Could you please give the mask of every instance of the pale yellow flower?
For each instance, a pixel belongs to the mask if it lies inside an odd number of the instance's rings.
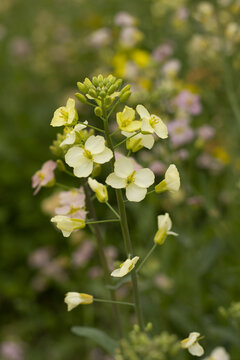
[[[70,235],[74,230],[81,229],[85,227],[85,221],[81,219],[69,218],[68,216],[62,215],[57,215],[52,218],[51,217],[51,222],[57,223],[56,224],[57,228],[62,231],[63,236],[66,237],[70,236]]]
[[[180,178],[179,173],[176,166],[173,164],[171,164],[168,168],[165,174],[165,179],[161,181],[158,185],[155,186],[155,189],[156,193],[160,193],[167,190],[171,192],[176,192],[179,190],[180,186]]]
[[[68,311],[70,311],[76,307],[81,304],[84,305],[93,303],[93,296],[88,294],[75,292],[68,292],[65,296],[64,302],[66,303],[68,307]]]
[[[96,196],[99,202],[104,202],[108,201],[108,194],[106,185],[104,185],[100,183],[96,180],[89,177],[88,179],[88,183],[90,187],[96,194]]]
[[[103,136],[97,136],[91,135],[87,140],[84,146],[85,147],[81,147],[75,146],[68,150],[65,156],[65,160],[68,165],[74,168],[74,175],[78,177],[88,177],[92,172],[94,163],[98,164],[102,164],[107,162],[113,157],[113,153],[109,148],[105,146],[105,140]]]
[[[140,257],[136,256],[132,259],[128,259],[123,262],[118,269],[115,269],[111,274],[111,276],[116,277],[122,277],[126,275],[134,268],[136,264]]]
[[[66,133],[66,135],[65,140],[59,145],[62,146],[67,145],[71,145],[75,143],[76,139],[76,134],[80,132],[81,131],[86,128],[86,126],[88,123],[88,121],[85,121],[84,124],[78,124],[71,130]],[[85,123],[86,125],[84,125]],[[68,129],[67,127],[66,129]]]
[[[191,332],[189,335],[189,337],[181,341],[181,345],[183,349],[188,349],[188,350],[191,355],[198,356],[200,357],[201,356],[204,354],[204,350],[202,346],[198,343],[198,340],[200,336],[200,333],[196,332]]]
[[[56,127],[62,126],[64,125],[66,126],[75,125],[78,119],[78,115],[76,110],[75,107],[75,100],[71,98],[69,98],[66,105],[59,108],[54,112],[54,115],[51,122],[51,126]]]
[[[205,360],[230,360],[230,356],[229,355],[226,351],[225,348],[222,347],[218,347],[216,348],[211,352],[210,356],[204,359]]]
[[[131,136],[135,133],[131,133],[123,131],[122,130],[122,134],[127,137],[131,137],[126,141],[126,147],[127,149],[133,151],[131,152],[136,152],[143,148],[144,147],[148,149],[150,149],[153,147],[154,143],[154,139],[152,135],[150,134],[145,135],[141,133]]]
[[[158,230],[156,234],[155,233],[154,242],[158,244],[159,245],[161,245],[165,242],[167,235],[171,235],[178,236],[178,234],[174,232],[170,231],[172,227],[172,222],[170,218],[168,213],[163,214],[165,215],[159,215],[158,218]]]
[[[147,193],[147,188],[153,184],[155,178],[153,173],[150,169],[146,168],[135,171],[133,165],[133,161],[126,157],[122,157],[115,161],[114,168],[114,172],[109,175],[106,180],[107,184],[116,189],[126,188],[126,196],[129,201],[139,202],[144,199]]]
[[[116,116],[119,129],[128,132],[133,132],[140,129],[142,124],[141,121],[139,121],[135,120],[135,110],[127,106],[125,106],[123,112],[118,112]]]
[[[151,134],[156,133],[157,136],[163,139],[167,138],[168,136],[168,131],[167,127],[163,121],[157,116],[153,114],[151,116],[150,114],[146,108],[142,105],[138,105],[136,109],[142,120],[142,123],[141,130],[143,134]]]

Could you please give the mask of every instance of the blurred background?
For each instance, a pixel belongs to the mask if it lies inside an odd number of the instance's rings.
[[[110,307],[101,304],[77,309],[68,314],[63,299],[65,292],[72,290],[94,293],[101,297],[106,297],[103,278],[94,241],[88,231],[79,232],[66,240],[49,222],[56,197],[53,189],[44,189],[34,198],[31,186],[31,176],[52,156],[49,147],[56,136],[56,130],[49,126],[54,111],[77,91],[76,82],[100,73],[113,74],[131,85],[133,94],[129,101],[130,106],[142,103],[167,122],[169,130],[169,140],[155,145],[153,152],[141,150],[136,156],[138,162],[152,169],[160,181],[169,163],[174,162],[180,171],[182,182],[181,191],[175,195],[148,196],[144,203],[128,205],[128,212],[135,252],[141,257],[150,249],[156,229],[156,215],[169,211],[173,220],[174,230],[181,235],[177,238],[169,238],[163,247],[159,247],[144,269],[140,281],[144,314],[145,318],[152,322],[155,334],[165,329],[183,339],[191,330],[197,330],[206,336],[202,343],[208,352],[220,345],[225,347],[233,360],[240,359],[240,285],[239,243],[240,224],[239,217],[240,163],[239,150],[240,118],[240,23],[240,0],[197,1],[189,0],[113,0],[41,0],[0,0],[0,113],[1,117],[0,168],[1,195],[0,216],[1,229],[0,254],[0,360],[39,360],[45,358],[54,360],[107,359],[106,355],[91,342],[77,337],[69,331],[72,325],[95,326],[102,329],[111,329]],[[111,265],[122,254],[116,229],[111,226],[104,229],[107,256]],[[96,121],[94,115],[85,105],[79,105],[80,119]],[[126,284],[118,291],[118,297],[123,300],[131,296],[130,284]],[[127,316],[129,309],[125,309],[125,332],[130,331],[134,319]],[[185,352],[180,359],[191,359]]]

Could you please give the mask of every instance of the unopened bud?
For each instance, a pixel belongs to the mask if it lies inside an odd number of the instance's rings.
[[[124,102],[127,101],[131,94],[131,91],[129,91],[125,92],[125,93],[121,95],[120,100],[120,102]]]
[[[87,100],[83,94],[79,93],[75,93],[75,95],[80,102],[82,103],[86,103],[87,101]]]
[[[116,89],[120,88],[122,84],[123,80],[122,79],[118,79],[115,83]]]
[[[96,86],[94,87],[97,87],[99,83],[98,78],[94,76],[92,79],[92,83]]]
[[[98,105],[96,108],[95,106],[94,112],[96,116],[101,117],[103,113],[102,114],[102,110]]]
[[[97,92],[92,88],[90,88],[88,93],[90,93],[88,94],[94,98],[98,97],[97,96]]]
[[[84,83],[84,85],[88,87],[89,88],[93,86],[92,82],[87,78],[85,78]]]
[[[97,164],[94,164],[94,167],[91,175],[92,177],[93,178],[98,177],[100,175],[101,171],[101,165]]]
[[[130,85],[126,85],[121,91],[121,95],[122,94],[126,92],[129,91],[131,86]]]
[[[113,100],[112,99],[110,96],[107,96],[105,99],[105,104],[107,107],[111,105]]]
[[[84,94],[88,92],[88,87],[84,84],[80,82],[77,82],[78,89],[83,93],[84,93]]]
[[[108,94],[110,95],[116,91],[116,86],[115,85],[111,85],[109,89],[108,90]]]

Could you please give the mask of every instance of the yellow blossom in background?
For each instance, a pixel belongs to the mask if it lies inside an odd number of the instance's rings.
[[[66,105],[59,108],[54,112],[54,115],[51,122],[51,126],[56,127],[62,126],[65,125],[65,126],[70,125],[75,125],[78,119],[78,115],[76,110],[75,107],[75,100],[71,98],[69,98]]]
[[[161,181],[158,185],[155,186],[155,189],[156,193],[160,193],[165,191],[168,190],[171,192],[176,192],[179,190],[180,186],[180,178],[179,173],[176,166],[173,164],[171,164],[168,168],[165,174],[165,179]]]
[[[108,194],[106,185],[104,185],[98,182],[97,180],[91,178],[91,177],[89,178],[88,179],[88,183],[90,187],[96,194],[96,196],[99,202],[104,202],[108,201]]]
[[[68,310],[69,311],[70,311],[79,305],[85,305],[93,303],[93,296],[88,294],[75,292],[68,292],[65,296],[64,302],[67,304]]]
[[[168,136],[168,131],[167,127],[164,123],[158,116],[154,115],[155,114],[150,115],[147,109],[142,105],[138,105],[136,109],[142,120],[142,124],[141,129],[142,133],[146,134],[150,133],[151,134],[156,133],[157,136],[163,139],[167,138]]]
[[[200,336],[200,333],[196,332],[191,332],[189,335],[189,337],[181,341],[181,345],[183,349],[188,349],[188,350],[191,355],[198,356],[200,357],[201,356],[204,354],[204,350],[202,346],[198,343],[198,340]]]
[[[135,120],[135,110],[127,106],[125,106],[123,111],[116,114],[117,122],[120,130],[122,130],[128,132],[133,132],[140,129],[142,124],[141,121],[139,121]]]
[[[67,216],[61,215],[57,215],[52,218],[51,217],[51,222],[57,223],[56,224],[57,228],[62,231],[63,236],[65,237],[69,237],[74,230],[76,230],[81,229],[85,227],[85,221],[81,219],[70,218]]]
[[[172,222],[170,218],[168,213],[165,213],[165,215],[159,215],[158,218],[158,230],[156,234],[155,233],[154,242],[158,244],[158,245],[162,245],[165,242],[167,235],[171,235],[178,236],[178,234],[174,232],[170,231],[172,227]]]
[[[136,264],[140,257],[136,256],[132,259],[128,259],[123,262],[118,269],[115,269],[111,274],[111,276],[116,277],[122,277],[126,275],[134,268]]]
[[[149,53],[146,51],[140,49],[136,49],[132,51],[131,56],[132,60],[140,67],[146,67],[149,63],[151,58]]]
[[[127,57],[125,54],[121,53],[118,53],[113,57],[112,62],[114,69],[114,75],[121,78],[125,76],[126,67],[127,61]]]

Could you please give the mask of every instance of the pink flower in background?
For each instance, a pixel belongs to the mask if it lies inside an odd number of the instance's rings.
[[[128,13],[123,11],[118,13],[117,13],[114,19],[114,23],[119,26],[134,26],[136,22],[135,18]]]
[[[46,247],[41,247],[37,249],[31,254],[30,253],[29,259],[28,261],[30,266],[34,268],[43,268],[43,267],[48,265],[50,261],[51,257],[51,252],[50,248]]]
[[[187,90],[183,90],[177,95],[173,101],[174,105],[181,110],[185,112],[193,115],[197,115],[201,113],[202,109],[201,102],[200,104],[200,99],[199,95],[193,93]]]
[[[99,48],[103,46],[106,46],[110,44],[112,40],[112,34],[110,29],[108,28],[100,28],[94,32],[88,37],[87,38],[87,43],[94,47]]]
[[[14,37],[10,43],[10,50],[13,56],[15,57],[22,58],[22,59],[26,57],[31,53],[31,49],[30,44],[27,38],[21,37]]]
[[[185,149],[180,149],[177,153],[177,154],[179,158],[179,159],[184,160],[188,159],[189,157],[189,151]]]
[[[190,127],[187,119],[177,119],[172,121],[167,124],[169,133],[170,135],[170,139],[174,147],[178,147],[188,143],[192,141],[195,135],[193,129]]]
[[[197,165],[201,168],[212,170],[214,172],[218,172],[222,169],[223,165],[215,158],[211,155],[207,153],[202,153],[197,159]]]
[[[56,168],[56,162],[49,160],[43,164],[42,168],[35,173],[32,178],[32,187],[35,188],[34,195],[36,195],[42,187],[47,186],[51,186],[51,184],[54,184],[55,179],[54,175],[54,171]]]
[[[11,341],[5,341],[0,344],[0,351],[1,359],[4,360],[23,360],[24,358],[24,353],[23,348],[19,343]]]
[[[59,204],[60,206],[55,209],[56,214],[59,215],[67,215],[71,218],[76,218],[85,220],[86,219],[86,215],[87,213],[85,209],[85,195],[82,188],[65,192],[61,192],[59,195]]]
[[[183,6],[182,6],[178,8],[177,13],[177,18],[180,20],[186,20],[188,18],[189,14],[189,12],[187,8]]]
[[[164,61],[167,57],[171,56],[173,52],[173,49],[171,45],[166,43],[159,46],[154,50],[152,55],[154,60],[160,62]]]
[[[72,255],[72,264],[76,267],[84,267],[88,262],[92,256],[94,251],[94,245],[92,241],[88,240],[84,241],[77,247],[77,248]]]
[[[156,174],[154,175],[161,175],[165,173],[166,169],[166,165],[160,161],[154,161],[154,162],[150,164],[149,168]]]
[[[209,140],[214,137],[215,133],[215,129],[212,127],[208,125],[204,125],[202,126],[197,129],[197,133],[200,138],[206,141],[207,140]]]

